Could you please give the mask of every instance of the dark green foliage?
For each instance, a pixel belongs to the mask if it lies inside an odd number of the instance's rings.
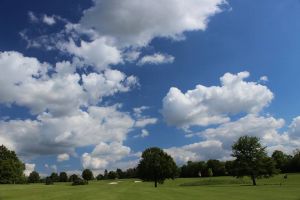
[[[285,154],[281,151],[277,150],[275,150],[272,155],[272,159],[274,160],[276,168],[280,170],[281,172],[285,173],[289,171],[289,166],[290,160],[293,158],[290,156]]]
[[[202,176],[200,177],[206,176],[206,163],[202,161],[198,162],[196,162],[188,161],[186,165],[183,165],[180,169],[180,177],[186,177],[184,178],[193,177],[197,177]]]
[[[1,145],[0,148],[0,184],[20,183],[22,183],[24,180],[24,176],[23,171],[25,170],[25,166],[18,158],[14,151],[11,151],[7,149],[4,145]]]
[[[80,179],[82,178],[78,178],[74,180],[72,184],[73,186],[82,185],[87,185],[88,183],[88,181],[86,180]]]
[[[104,178],[105,177],[101,174],[98,174],[96,177],[97,180],[103,180]]]
[[[40,177],[38,172],[34,171],[32,172],[31,172],[28,178],[28,183],[39,183],[40,181]]]
[[[125,178],[126,175],[125,172],[124,173],[121,169],[117,169],[116,171],[117,175],[117,178],[121,179]]]
[[[213,170],[210,168],[208,168],[207,175],[208,173],[208,177],[212,177],[214,174],[213,175]]]
[[[84,170],[83,170],[82,174],[82,178],[87,181],[94,179],[94,177],[92,171],[90,169],[86,169]]]
[[[72,174],[69,178],[69,182],[75,182],[73,181],[79,178],[78,175],[74,174]]]
[[[54,173],[51,173],[50,177],[53,182],[59,182],[59,177],[57,173],[53,172]]]
[[[67,182],[68,181],[68,177],[66,172],[61,172],[59,175],[59,182]]]
[[[229,175],[233,176],[233,166],[234,162],[232,161],[226,161],[225,164],[225,172],[226,170],[225,174],[227,175]]]
[[[155,147],[151,148],[149,148],[144,151],[142,155],[142,158],[138,166],[138,177],[145,181],[154,181],[155,185],[155,187],[157,187],[157,183],[163,184],[165,179],[171,178],[173,179],[176,177],[177,173],[177,167],[172,157],[159,148]]]
[[[232,156],[236,158],[233,164],[233,172],[234,176],[239,177],[248,176],[252,178],[253,185],[256,185],[256,178],[267,177],[271,176],[277,172],[274,162],[271,158],[268,157],[264,147],[262,147],[257,137],[244,136],[239,138],[237,142],[232,146],[233,153]]]
[[[108,173],[107,169],[105,169],[104,174],[104,178],[105,180],[108,179]]]
[[[218,160],[208,160],[206,164],[208,169],[211,168],[212,172],[213,170],[213,175],[216,176],[222,176],[226,175],[225,163]]]
[[[116,179],[117,177],[117,173],[113,171],[110,171],[108,174],[108,179]]]
[[[291,172],[300,172],[300,151],[298,148],[296,151],[295,149],[294,155],[291,159],[289,165],[291,166],[289,167]]]
[[[137,178],[138,174],[137,176],[137,169],[135,168],[130,168],[126,170],[125,174],[125,178]]]
[[[53,185],[54,182],[53,181],[51,177],[46,177],[45,182],[46,185]]]

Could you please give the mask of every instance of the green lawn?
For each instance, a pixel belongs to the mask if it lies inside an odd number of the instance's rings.
[[[270,179],[264,179],[258,180],[258,186],[254,187],[249,185],[251,182],[247,179],[239,180],[229,177],[205,178],[183,179],[177,179],[173,181],[166,181],[164,185],[159,185],[158,188],[154,188],[152,183],[134,183],[134,180],[122,180],[116,185],[107,184],[113,181],[92,181],[89,185],[81,186],[71,186],[70,183],[64,184],[57,183],[54,185],[48,186],[41,184],[19,185],[0,185],[0,200],[88,200],[96,200],[100,199],[111,200],[158,200],[167,200],[171,199],[186,200],[194,199],[209,200],[276,200],[300,200],[300,174],[290,174],[285,182],[280,186],[283,175],[276,176]]]

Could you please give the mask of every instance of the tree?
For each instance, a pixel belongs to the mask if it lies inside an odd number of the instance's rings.
[[[292,172],[300,172],[300,150],[298,149],[294,151],[294,155],[291,159],[290,163],[290,167]]]
[[[232,156],[236,158],[233,164],[234,175],[237,177],[250,176],[254,185],[256,185],[256,178],[267,177],[271,176],[277,172],[274,163],[272,159],[268,157],[265,148],[267,147],[262,147],[258,138],[256,137],[244,136],[239,138],[237,142],[232,146],[232,152],[233,150]]]
[[[272,159],[274,160],[276,168],[282,170],[280,171],[286,173],[288,170],[288,163],[289,165],[290,156],[289,156],[285,154],[281,151],[277,150],[275,150],[272,155]]]
[[[59,182],[59,177],[57,173],[53,172],[54,173],[51,173],[50,177],[53,182]]]
[[[77,178],[78,180],[78,175],[74,174],[72,174],[69,178],[69,182],[74,182]]]
[[[116,171],[117,175],[117,178],[121,179],[125,178],[125,171],[124,173],[121,169],[117,169]]]
[[[177,167],[172,157],[159,148],[155,147],[153,147],[145,150],[142,154],[142,158],[138,166],[138,172],[139,178],[140,178],[145,181],[154,181],[155,187],[157,187],[157,183],[163,184],[165,179],[170,178],[174,179],[177,173]]]
[[[107,169],[105,169],[104,174],[104,179],[108,179],[108,173]]]
[[[14,151],[11,151],[7,149],[4,145],[1,145],[0,148],[0,184],[8,184],[21,182],[24,178],[23,170],[24,171],[25,170],[25,166],[24,163],[21,162]]]
[[[108,179],[116,179],[117,177],[117,173],[113,171],[110,171],[108,174]]]
[[[98,174],[96,177],[97,180],[103,180],[104,178],[105,177],[101,174]]]
[[[208,160],[206,164],[207,164],[207,168],[211,168],[213,172],[214,176],[224,176],[226,173],[225,167],[225,163],[218,160]]]
[[[82,173],[82,178],[87,181],[92,180],[94,177],[92,171],[89,169],[85,169]]]
[[[208,168],[207,175],[208,173],[208,177],[212,177],[213,176],[213,172],[212,168]]]
[[[59,175],[59,182],[67,182],[68,181],[68,177],[66,172],[61,172]]]
[[[34,171],[32,172],[31,172],[28,178],[28,183],[36,183],[40,182],[40,177],[38,172]]]

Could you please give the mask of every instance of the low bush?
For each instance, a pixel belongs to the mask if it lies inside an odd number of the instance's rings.
[[[78,178],[74,180],[72,184],[73,186],[82,185],[87,185],[88,183],[89,182],[80,178]]]

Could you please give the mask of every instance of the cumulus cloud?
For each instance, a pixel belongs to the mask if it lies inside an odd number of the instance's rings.
[[[168,94],[164,97],[162,113],[165,119],[168,124],[183,128],[188,128],[191,126],[207,126],[213,124],[219,124],[227,122],[230,120],[230,116],[240,113],[258,113],[271,102],[273,98],[273,94],[267,87],[256,82],[248,82],[244,80],[251,75],[247,72],[240,72],[242,73],[235,74],[227,73],[220,78],[221,86],[214,86],[208,87],[201,85],[197,85],[195,89],[189,90],[185,93],[174,87],[170,88]]]
[[[165,54],[156,53],[152,55],[148,55],[143,57],[138,61],[137,65],[141,66],[142,65],[151,64],[155,65],[162,64],[173,63],[175,59],[173,56]]]
[[[224,150],[222,146],[222,142],[215,140],[206,140],[208,141],[203,141],[196,143],[191,144],[180,147],[172,147],[164,150],[169,154],[175,159],[178,164],[182,164],[187,162],[188,161],[206,160],[211,159],[224,159],[227,154],[228,156],[229,152]]]
[[[116,162],[122,159],[130,154],[130,148],[122,145],[121,143],[117,142],[113,142],[109,144],[101,142],[94,149],[91,153],[84,153],[82,156],[82,164],[84,168],[89,168],[95,170],[105,169],[108,165]]]
[[[142,129],[141,133],[139,135],[135,135],[134,138],[144,138],[149,136],[150,134],[148,133],[150,132],[145,129]]]
[[[101,98],[106,96],[110,96],[118,92],[126,92],[130,90],[130,89],[138,84],[138,80],[135,76],[131,76],[127,77],[126,76],[125,74],[117,70],[111,70],[109,69],[104,71],[104,73],[99,74],[95,73],[91,73],[87,75],[83,75],[82,78],[83,86],[89,95],[91,100],[93,103],[97,103]]]
[[[98,70],[96,71],[101,71],[109,67],[109,66],[118,64],[123,62],[122,55],[121,51],[111,43],[111,41],[106,37],[100,37],[90,42],[88,42],[81,40],[79,47],[71,38],[69,42],[64,42],[60,44],[59,43],[59,48],[63,51],[67,52],[80,58],[83,59],[86,65],[90,65],[96,68]]]
[[[45,14],[43,17],[42,21],[44,21],[42,22],[50,26],[54,25],[56,22],[55,18],[53,17],[55,16],[49,16]]]
[[[25,163],[25,168],[24,172],[25,176],[29,176],[31,172],[33,172],[35,169],[35,164]]]
[[[70,158],[69,154],[65,153],[61,154],[60,153],[57,157],[57,161],[60,162],[66,161],[70,159]]]
[[[210,128],[200,132],[197,135],[201,138],[201,142],[196,143],[179,147],[173,147],[165,150],[175,158],[178,163],[184,163],[190,160],[196,160],[219,159],[224,160],[231,159],[231,147],[234,142],[238,140],[239,137],[246,135],[260,138],[263,145],[267,147],[267,150],[270,155],[275,150],[280,150],[289,154],[290,154],[300,145],[300,138],[298,137],[294,138],[295,130],[299,129],[299,124],[296,123],[300,117],[295,118],[289,127],[288,131],[284,132],[279,131],[284,127],[285,123],[283,119],[276,119],[273,117],[258,116],[253,114],[250,114],[235,121],[234,121],[223,124],[215,128]]]
[[[94,0],[94,6],[84,12],[84,14],[80,22],[81,25],[87,28],[93,28],[101,35],[110,36],[116,38],[119,46],[126,46],[130,45],[135,46],[146,46],[154,37],[163,37],[176,39],[181,39],[185,31],[205,30],[210,17],[221,11],[220,6],[224,4],[225,0],[189,0],[185,1],[177,0],[166,0],[162,1],[154,0],[146,0],[142,1],[134,0],[125,0],[121,1],[115,0]]]

